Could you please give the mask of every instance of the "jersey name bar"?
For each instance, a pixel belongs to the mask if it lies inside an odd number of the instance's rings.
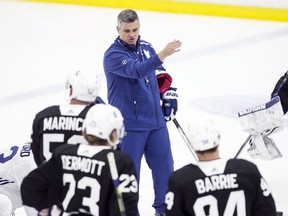
[[[216,175],[207,177],[204,179],[199,179],[195,181],[196,189],[197,187],[198,194],[201,194],[206,193],[211,191],[227,189],[238,188],[237,179],[237,174],[223,174],[219,175]]]
[[[82,118],[72,117],[67,117],[61,116],[59,117],[52,117],[44,118],[43,125],[43,131],[48,130],[67,130],[80,131],[82,130],[83,120]]]
[[[62,166],[64,170],[81,171],[81,172],[94,174],[97,168],[97,175],[100,176],[102,171],[103,166],[105,166],[105,162],[83,157],[66,155],[62,155],[61,158],[62,162]]]

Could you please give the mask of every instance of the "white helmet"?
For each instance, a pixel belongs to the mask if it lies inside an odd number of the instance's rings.
[[[192,147],[195,151],[203,151],[211,149],[219,145],[220,141],[220,134],[214,122],[209,118],[203,118],[205,119],[191,121],[188,126],[187,133],[187,137],[191,143]]]
[[[100,87],[99,75],[97,74],[89,75],[84,73],[80,71],[77,71],[77,72],[70,75],[67,79],[66,84],[67,98],[69,102],[74,98],[81,101],[88,102],[94,102],[98,95],[100,90],[101,85]],[[70,96],[70,87],[72,87],[72,93]]]
[[[8,198],[9,197],[3,194],[0,194],[0,207],[1,211],[0,212],[0,216],[10,216],[12,212],[12,203],[10,199]]]
[[[88,135],[92,135],[102,139],[107,140],[109,144],[115,147],[116,145],[120,143],[124,135],[124,124],[123,122],[124,120],[122,115],[118,108],[108,104],[96,104],[90,108],[86,115],[82,129],[83,131],[86,130],[86,134]],[[112,132],[115,128],[117,132],[117,138],[118,139],[113,142],[110,140],[110,136]]]

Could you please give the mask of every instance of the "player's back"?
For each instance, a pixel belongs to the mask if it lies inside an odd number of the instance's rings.
[[[237,159],[231,159],[227,161],[222,159],[218,159],[213,162],[199,162],[199,166],[192,164],[187,165],[181,169],[178,170],[172,175],[170,180],[176,188],[170,188],[175,193],[174,202],[178,202],[177,199],[177,194],[179,190],[183,191],[183,210],[190,212],[186,215],[213,215],[218,216],[222,215],[253,216],[274,216],[276,211],[273,198],[266,183],[259,172],[257,167],[252,163],[245,160]]]
[[[37,166],[50,158],[54,149],[63,143],[77,144],[86,142],[82,135],[82,127],[85,116],[91,106],[66,104],[64,105],[57,105],[48,107],[36,114],[33,123],[31,139],[32,137],[32,149]]]
[[[111,176],[107,156],[107,154],[112,151],[114,152],[115,158],[119,172],[119,179],[124,182],[122,184],[123,200],[127,199],[127,195],[131,199],[138,199],[138,190],[133,162],[127,155],[122,152],[113,150],[109,147],[84,145],[79,145],[79,148],[72,148],[64,150],[57,158],[59,166],[62,166],[63,177],[67,180],[66,185],[76,182],[76,185],[81,185],[81,187],[75,189],[75,195],[70,200],[69,205],[67,205],[67,211],[71,212],[78,209],[87,209],[83,201],[89,199],[93,200],[98,206],[93,206],[99,208],[99,215],[119,215],[119,213],[113,183],[111,180]],[[132,215],[131,210],[137,210],[137,206],[126,207],[126,215]],[[65,187],[64,192],[68,192],[72,189]],[[136,215],[138,211],[134,211],[134,215]],[[90,207],[90,211],[95,208]],[[67,194],[65,200],[67,202]]]
[[[20,191],[20,186],[24,177],[32,170],[36,167],[32,154],[31,150],[30,143],[26,143],[24,144],[11,146],[11,148],[0,151],[0,194],[4,194],[8,196],[12,203],[13,207],[13,211],[18,208],[22,206],[22,203]]]
[[[80,145],[65,145],[56,148],[51,159],[43,164],[43,166],[39,167],[40,173],[48,178],[53,178],[54,185],[56,185],[55,190],[60,192],[57,195],[55,194],[58,203],[62,203],[62,207],[66,213],[82,213],[81,215],[121,216],[120,214],[115,191],[111,177],[107,156],[113,150],[119,174],[119,179],[122,183],[118,186],[122,189],[124,204],[126,201],[126,216],[137,216],[138,187],[135,175],[134,165],[131,159],[124,153],[120,151],[116,151],[107,146],[93,146],[84,144]],[[30,191],[31,195],[36,197],[32,201],[35,206],[39,205],[37,200],[41,200],[42,194],[35,194]],[[27,183],[35,180],[38,188],[43,188],[35,178],[33,179],[27,179]]]

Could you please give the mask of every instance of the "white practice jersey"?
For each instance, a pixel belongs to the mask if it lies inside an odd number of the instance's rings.
[[[12,146],[5,150],[0,150],[0,194],[4,194],[9,197],[12,203],[13,207],[13,212],[18,208],[23,206],[21,197],[20,188],[23,178],[31,171],[36,168],[36,164],[35,164],[31,149],[30,143],[28,141],[27,143],[19,145]],[[37,215],[37,211],[36,210],[25,207],[28,216]],[[0,208],[1,210],[1,205]]]

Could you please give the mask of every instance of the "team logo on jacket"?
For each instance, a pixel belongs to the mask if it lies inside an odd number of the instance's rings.
[[[124,59],[122,62],[123,65],[127,64],[127,61]]]
[[[150,58],[150,54],[148,50],[146,50],[148,51],[144,50],[144,53],[148,60]]]

